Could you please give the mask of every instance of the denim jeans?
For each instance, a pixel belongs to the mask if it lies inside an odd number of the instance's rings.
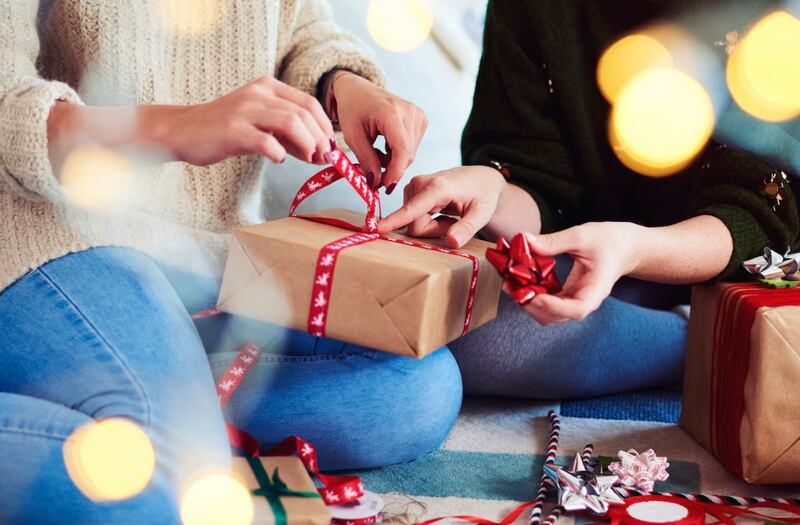
[[[179,523],[178,502],[188,478],[205,468],[230,465],[230,453],[213,382],[234,358],[234,345],[251,338],[265,351],[226,407],[226,418],[253,434],[265,448],[290,434],[299,434],[317,445],[322,469],[366,468],[411,460],[439,446],[451,428],[460,406],[462,390],[457,363],[446,348],[419,361],[227,316],[192,322],[189,312],[213,305],[218,283],[199,280],[162,267],[140,252],[121,248],[97,248],[62,257],[33,270],[0,295],[0,524],[170,524]],[[124,502],[95,504],[85,497],[70,480],[62,456],[63,441],[77,428],[91,420],[122,416],[139,424],[153,442],[157,466],[149,484],[140,494]]]

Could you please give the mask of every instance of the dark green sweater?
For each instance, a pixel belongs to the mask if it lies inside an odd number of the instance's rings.
[[[494,0],[489,3],[482,58],[472,111],[462,138],[463,164],[485,164],[496,161],[508,164],[512,182],[531,192],[541,209],[544,232],[553,231],[591,220],[631,221],[648,226],[666,225],[705,213],[720,218],[733,234],[734,250],[730,263],[718,278],[733,277],[745,259],[758,255],[766,245],[781,251],[797,243],[799,230],[797,205],[798,182],[786,192],[786,199],[776,212],[760,194],[763,178],[774,169],[753,155],[729,147],[720,151],[713,141],[691,166],[671,177],[652,178],[636,174],[624,166],[612,152],[606,132],[610,108],[597,87],[595,74],[598,57],[612,42],[657,16],[684,16],[700,1],[616,0]],[[699,169],[710,160],[708,169]]]

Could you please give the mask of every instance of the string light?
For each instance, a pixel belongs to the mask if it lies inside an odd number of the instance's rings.
[[[218,0],[157,0],[156,7],[157,18],[163,28],[167,31],[182,37],[189,37],[203,34],[209,32],[218,26],[224,17],[226,1]]]
[[[252,498],[247,488],[228,474],[218,473],[211,473],[200,476],[189,487],[183,497],[181,505],[181,518],[184,525],[217,525],[223,523],[227,525],[251,525],[254,514]]]
[[[671,54],[665,46],[653,37],[643,34],[633,34],[620,39],[607,49],[600,58],[597,69],[597,80],[599,88],[606,99],[613,104],[616,100],[621,90],[632,78],[646,70],[658,67],[673,67],[673,60]]]
[[[622,162],[635,171],[652,176],[664,176],[674,173],[687,165],[699,152],[710,138],[714,125],[714,110],[710,97],[702,86],[687,74],[673,68],[654,68],[641,73],[629,81],[621,90],[612,111],[610,126],[610,137],[614,150]]]
[[[92,422],[77,429],[64,444],[63,455],[67,471],[75,485],[91,500],[99,502],[123,500],[134,496],[143,490],[151,479],[155,464],[155,454],[149,438],[138,426],[126,419],[113,418],[97,422]]]
[[[410,51],[421,45],[429,35],[432,29],[434,16],[430,0],[371,0],[367,13],[367,28],[373,40],[380,46],[387,50],[400,53]]]
[[[800,20],[785,11],[778,11],[764,17],[751,29],[733,50],[728,60],[726,75],[729,90],[737,104],[746,112],[760,119],[774,122],[787,120],[800,115]]]
[[[109,149],[99,146],[84,146],[72,150],[65,160],[61,171],[60,180],[65,193],[73,202],[81,206],[93,208],[109,207],[120,204],[130,192],[134,182],[134,173],[130,162],[119,154]]]

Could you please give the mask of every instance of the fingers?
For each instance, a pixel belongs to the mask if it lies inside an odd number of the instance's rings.
[[[436,238],[445,237],[448,231],[458,220],[447,216],[440,216],[433,219],[430,215],[426,215],[416,220],[408,225],[406,234],[413,237],[428,238]]]
[[[611,288],[608,284],[609,280],[600,272],[584,271],[579,267],[575,267],[571,273],[562,293],[555,295],[542,294],[535,297],[524,307],[529,314],[542,325],[548,325],[573,320],[582,320],[599,308],[605,298],[609,295]],[[571,295],[566,290],[575,290]],[[609,281],[613,283],[613,278]]]
[[[551,234],[545,234],[536,236],[528,233],[526,235],[529,243],[533,251],[541,255],[553,256],[565,253],[569,253],[579,249],[582,245],[582,230],[577,226]]]
[[[299,90],[280,82],[275,82],[274,88],[277,95],[292,102],[298,106],[306,110],[314,119],[327,138],[333,137],[334,133],[333,125],[317,99]]]
[[[472,203],[466,210],[461,219],[451,226],[447,232],[447,238],[451,247],[456,248],[462,247],[474,237],[480,229],[488,223],[491,218],[492,212],[490,208],[479,203]]]
[[[246,149],[246,153],[250,154],[254,153],[265,157],[275,163],[281,163],[285,160],[287,153],[285,149],[272,134],[264,132],[258,129],[254,128],[243,137],[243,142]]]
[[[367,135],[363,128],[358,128],[355,132],[350,134],[345,137],[347,144],[351,149],[358,160],[365,175],[367,182],[371,188],[375,189],[380,186],[381,176],[381,162],[378,153],[373,147],[373,142]]]
[[[429,214],[432,210],[437,209],[437,206],[441,197],[436,190],[432,183],[422,191],[410,196],[402,207],[379,222],[379,232],[386,233],[402,228],[423,217]],[[444,206],[438,206],[439,210]]]
[[[308,127],[307,122],[295,111],[284,109],[273,109],[262,116],[257,122],[258,126],[266,131],[272,131],[283,146],[291,154],[301,160],[308,162],[314,162],[314,155],[317,150],[317,141]]]
[[[406,127],[398,118],[389,122],[384,133],[389,154],[389,161],[382,179],[382,184],[386,187],[388,192],[390,188],[393,190],[401,179],[407,168],[413,163],[418,143],[414,142],[410,136]]]

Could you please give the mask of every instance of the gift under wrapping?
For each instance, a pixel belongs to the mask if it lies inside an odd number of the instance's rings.
[[[473,269],[470,259],[382,240],[377,240],[341,251],[332,278],[332,286],[325,333],[327,337],[397,354],[421,357],[459,337],[463,331]],[[318,255],[322,247],[354,232],[305,219],[291,217],[253,226],[234,229],[218,304],[218,310],[300,330],[306,330]],[[495,318],[502,279],[485,259],[485,251],[491,244],[478,240],[473,240],[458,251],[477,257],[480,262],[470,327],[474,329]],[[313,215],[338,218],[354,223],[363,222],[363,215],[345,210],[325,210]],[[426,244],[446,246],[443,241],[425,239]],[[390,238],[409,239],[393,232]]]
[[[724,464],[729,471],[749,483],[800,483],[800,343],[800,289],[772,290],[756,284],[717,284],[694,287],[687,346],[681,426]]]

